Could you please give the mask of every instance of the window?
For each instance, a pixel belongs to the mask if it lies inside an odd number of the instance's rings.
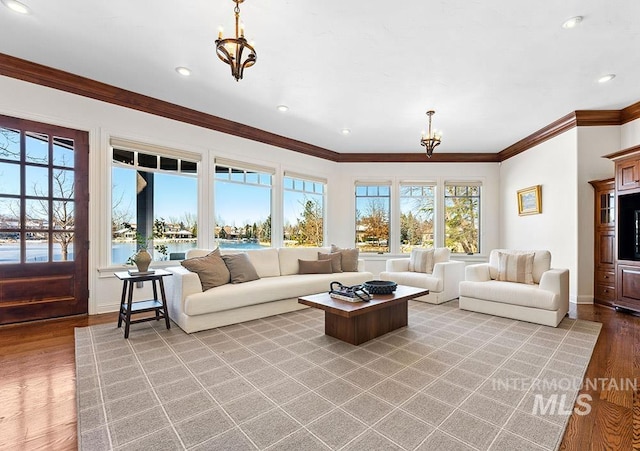
[[[0,263],[29,263],[67,261],[74,261],[74,246],[76,218],[75,205],[76,201],[75,184],[75,144],[73,139],[60,137],[46,133],[0,128],[0,240],[7,243],[0,252]]]
[[[198,157],[184,158],[177,152],[166,150],[161,154],[151,149],[145,149],[142,144],[143,150],[120,146],[112,148],[112,223],[111,260],[112,264],[124,264],[136,252],[136,247],[145,246],[153,250],[154,260],[182,259],[186,250],[197,247],[197,193]]]
[[[216,213],[215,240],[220,248],[243,249],[270,247],[272,230],[271,221],[271,210],[272,180],[274,171],[268,168],[248,167],[242,164],[217,160],[215,171],[215,209]]]
[[[390,211],[390,184],[365,184],[356,182],[356,244],[362,252],[376,252],[378,253],[389,252],[390,223],[389,219]]]
[[[445,245],[455,253],[461,253],[470,254],[480,252],[479,234],[480,212],[480,183],[447,183],[445,186]]]
[[[418,247],[434,247],[434,199],[435,187],[432,185],[410,184],[400,184],[400,249],[402,253],[410,253],[413,248]]]
[[[292,247],[309,246],[322,246],[324,242],[324,208],[325,200],[324,196],[326,181],[322,180],[310,180],[308,177],[285,173],[283,181],[283,233],[284,245]]]

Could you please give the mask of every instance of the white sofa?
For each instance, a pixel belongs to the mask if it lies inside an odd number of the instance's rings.
[[[386,270],[380,273],[379,279],[393,281],[399,284],[420,288],[429,289],[429,294],[415,299],[416,300],[436,304],[440,304],[459,297],[458,296],[459,283],[464,279],[465,263],[461,261],[450,261],[450,250],[446,248],[435,248],[434,253],[434,263],[432,273],[415,272],[409,270],[410,257],[404,258],[390,259],[386,261]]]
[[[499,268],[499,252],[509,253],[518,252],[525,252],[502,249],[492,250],[488,263],[470,265],[466,267],[465,280],[460,283],[459,307],[462,309],[541,324],[556,327],[568,312],[569,306],[569,269],[551,269],[551,253],[545,250],[525,251],[535,252],[532,271],[533,284],[520,283],[497,280]]]
[[[307,307],[297,302],[297,297],[329,291],[330,282],[338,281],[346,285],[360,284],[373,279],[373,274],[364,270],[364,260],[358,260],[358,271],[323,274],[298,274],[299,269],[298,260],[318,260],[318,252],[329,253],[331,248],[274,248],[250,250],[246,251],[260,279],[237,284],[228,284],[212,288],[203,292],[199,276],[181,266],[166,268],[173,276],[165,278],[170,318],[174,321],[187,333],[214,328],[302,309]],[[186,258],[205,256],[211,250],[193,249],[187,253]],[[238,253],[238,251],[221,252],[223,253]]]

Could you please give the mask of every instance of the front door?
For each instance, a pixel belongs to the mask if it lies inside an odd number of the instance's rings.
[[[0,115],[0,324],[86,313],[88,308],[88,133],[76,130],[19,119]]]

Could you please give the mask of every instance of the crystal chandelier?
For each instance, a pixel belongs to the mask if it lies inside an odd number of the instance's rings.
[[[240,21],[240,13],[239,4],[244,2],[244,0],[233,0],[236,5],[234,9],[235,15],[235,38],[223,38],[223,33],[221,28],[219,32],[218,38],[215,42],[217,55],[224,62],[230,65],[233,77],[238,81],[243,78],[243,72],[245,68],[253,66],[257,59],[257,55],[253,46],[248,43],[244,36],[244,26]]]
[[[436,130],[432,130],[432,117],[435,113],[435,111],[431,110],[426,113],[429,119],[428,126],[428,132],[425,134],[423,131],[421,139],[421,145],[426,148],[426,153],[428,158],[431,158],[434,150],[441,142],[442,133]]]

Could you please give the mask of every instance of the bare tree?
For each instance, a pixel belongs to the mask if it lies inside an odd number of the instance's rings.
[[[54,197],[56,200],[51,201],[51,217],[53,232],[51,239],[60,245],[61,251],[61,259],[67,262],[69,247],[73,242],[74,236],[75,217],[74,204],[75,182],[73,171],[61,170],[54,170],[53,175]],[[37,202],[32,204],[32,208],[26,212],[29,220],[39,220],[42,218],[48,218],[49,206],[47,195],[40,186],[34,183],[33,190],[38,197]],[[70,176],[72,180],[67,180]]]

